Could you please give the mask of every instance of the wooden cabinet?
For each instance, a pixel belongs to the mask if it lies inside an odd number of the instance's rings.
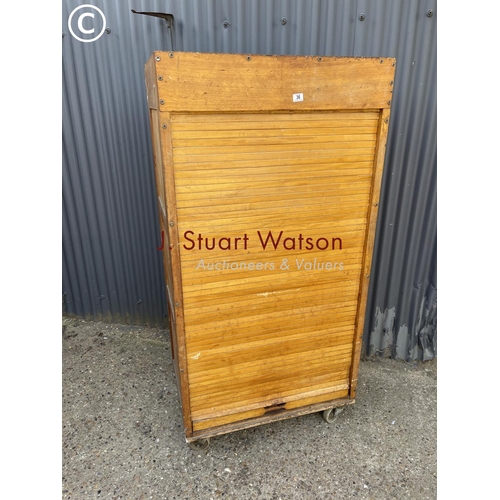
[[[391,58],[353,58],[154,52],[145,67],[147,94],[150,113],[161,229],[165,236],[164,258],[174,362],[181,398],[185,437],[191,441],[273,421],[354,403],[360,352],[396,61]]]

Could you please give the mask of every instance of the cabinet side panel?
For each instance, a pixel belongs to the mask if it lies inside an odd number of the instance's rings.
[[[180,277],[177,242],[178,238],[175,223],[177,219],[176,211],[175,190],[172,168],[171,140],[169,127],[170,123],[169,113],[161,113],[154,109],[150,109],[150,122],[154,160],[155,176],[160,224],[160,236],[163,246],[162,250],[167,294],[170,333],[172,348],[173,363],[181,401],[183,418],[186,436],[192,435],[192,427],[190,413],[189,395],[185,355],[184,326],[182,307],[182,287]]]
[[[183,293],[182,280],[180,268],[179,239],[178,229],[177,198],[174,171],[172,148],[171,120],[170,113],[160,112],[158,116],[158,126],[160,142],[162,170],[164,179],[166,207],[165,233],[168,237],[168,247],[164,251],[168,251],[170,275],[168,285],[168,292],[171,322],[175,324],[175,337],[177,373],[181,400],[184,426],[186,437],[192,436],[191,404],[190,403],[184,320]]]

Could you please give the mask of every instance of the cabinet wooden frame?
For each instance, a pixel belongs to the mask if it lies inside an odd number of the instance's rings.
[[[355,401],[359,362],[396,63],[394,58],[365,58],[154,52],[144,67],[153,146],[160,228],[164,235],[163,255],[174,366],[180,394],[185,437],[190,441],[347,404]],[[274,241],[262,239],[268,233],[289,235],[288,246],[272,247]],[[343,260],[334,267],[315,269],[322,258]],[[279,268],[295,258],[296,269]],[[311,235],[312,249],[305,249],[306,234]],[[206,258],[212,259],[212,271],[204,268]],[[305,270],[308,257],[315,267]]]

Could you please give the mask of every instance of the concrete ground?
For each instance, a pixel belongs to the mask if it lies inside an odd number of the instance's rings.
[[[265,425],[211,439],[208,450],[193,450],[185,443],[181,422],[180,403],[173,372],[167,331],[156,329],[86,321],[64,317],[63,322],[63,401],[62,426],[63,460],[62,499],[187,499],[283,499],[435,499],[436,492],[436,361],[410,364],[386,359],[361,361],[356,403],[344,410],[333,424],[327,424],[318,413]]]

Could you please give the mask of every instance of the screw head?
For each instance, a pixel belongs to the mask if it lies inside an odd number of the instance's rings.
[[[161,59],[161,57],[160,56],[156,56],[155,59],[156,61],[160,61]]]
[[[281,17],[281,23],[282,25],[286,25],[287,23],[287,19],[283,17],[282,19]]]
[[[229,25],[229,23],[226,19],[222,24],[222,25],[224,29],[228,29]]]
[[[171,220],[169,224],[172,228],[174,226],[174,222],[172,221]]]
[[[162,81],[163,79],[164,78],[160,75],[158,78],[159,81]]]
[[[359,19],[360,21],[364,21],[366,16],[364,15],[366,14],[362,13],[359,15]]]
[[[322,57],[320,56],[321,57],[317,57],[317,59],[320,63],[322,61]]]
[[[247,61],[251,61],[251,56],[247,56],[246,59]]]
[[[165,129],[167,129],[167,125],[164,123],[163,125],[162,123],[162,128]]]
[[[166,104],[165,103],[165,102],[162,98],[160,101],[161,106],[162,105]]]
[[[108,27],[106,27],[105,31],[108,35],[109,34],[111,33],[111,29]]]
[[[433,15],[433,11],[431,10],[429,10],[426,12],[426,16],[429,18],[431,18]]]
[[[170,58],[173,58],[174,56],[173,52],[170,52],[169,55]]]
[[[391,101],[390,100],[386,103],[390,106],[391,105]]]
[[[176,307],[179,307],[180,305],[177,301],[175,304]]]

